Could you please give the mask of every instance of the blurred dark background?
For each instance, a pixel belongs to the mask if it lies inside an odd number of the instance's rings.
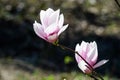
[[[36,35],[33,29],[33,24],[36,19],[39,23],[40,22],[39,18],[39,14],[40,10],[45,10],[50,7],[54,9],[55,10],[60,9],[62,14],[64,14],[65,18],[65,24],[69,24],[69,28],[63,33],[61,35],[59,39],[60,39],[60,43],[73,49],[74,49],[77,43],[81,43],[82,40],[87,41],[96,41],[98,45],[99,57],[98,61],[102,59],[109,59],[109,62],[106,64],[97,69],[97,71],[102,73],[103,74],[109,73],[109,74],[113,76],[120,77],[120,69],[119,71],[120,65],[120,13],[120,9],[117,5],[114,0],[0,0],[0,58],[3,59],[9,59],[18,60],[29,63],[30,65],[47,70],[49,70],[61,72],[67,72],[75,70],[76,71],[80,71],[74,58],[74,54],[68,51],[63,50],[60,48],[52,45],[43,40]]]

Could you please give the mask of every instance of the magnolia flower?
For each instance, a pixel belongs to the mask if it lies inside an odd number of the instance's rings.
[[[107,62],[109,61],[107,60],[102,60],[96,64],[97,58],[98,58],[98,54],[97,45],[95,41],[94,42],[90,42],[90,43],[82,41],[81,45],[77,44],[75,50],[77,52],[90,64],[93,69],[94,69],[106,63]],[[77,55],[79,54],[75,54],[75,57],[78,64],[78,66],[84,73],[88,74],[92,72],[89,67],[91,67],[79,56]]]
[[[34,25],[33,23],[35,33],[41,38],[47,41],[48,42],[53,43],[57,40],[59,35],[68,27],[68,24],[64,26],[63,27],[64,19],[64,15],[62,14],[60,14],[60,10],[59,9],[55,11],[53,9],[49,8],[45,11],[43,10],[40,11],[40,18],[41,24],[36,21],[35,21]]]

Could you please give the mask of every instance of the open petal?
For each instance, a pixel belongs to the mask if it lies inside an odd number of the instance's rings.
[[[58,21],[60,10],[58,8],[58,10],[54,12],[49,16],[48,25],[50,25],[54,23],[57,23]]]
[[[85,59],[86,59],[85,55],[87,54],[84,54],[83,50],[82,52],[82,48],[78,43],[75,48],[75,52],[76,51]],[[81,61],[82,60],[80,56],[77,54],[75,54],[75,55],[77,62]]]
[[[90,41],[89,47],[90,45],[90,49],[96,47],[97,47],[97,45],[95,41],[91,42]]]
[[[46,28],[45,32],[47,35],[48,36],[51,34],[58,32],[59,28],[58,28],[56,23],[55,23],[53,24],[52,24]]]
[[[91,63],[95,64],[96,60],[97,62],[98,55],[97,44],[94,42],[93,42],[89,44],[89,53],[88,51],[87,57],[90,61]]]
[[[96,47],[97,47],[97,43],[94,41],[93,42],[93,46]]]
[[[80,56],[77,54],[75,54],[75,58],[78,64],[81,60],[82,60]]]
[[[110,60],[101,60],[101,61],[94,65],[93,69],[94,67],[94,69],[108,62]]]
[[[93,48],[89,49],[89,51],[87,53],[87,58],[89,58],[91,60],[95,54],[95,48]]]
[[[45,14],[46,14],[44,10],[41,10],[40,15],[40,19],[42,24],[44,24],[44,22]]]
[[[88,58],[92,60],[90,61],[97,61],[98,55],[97,48],[95,47],[93,48],[89,51]]]
[[[35,21],[35,23],[33,25],[34,30],[37,35],[43,39],[46,40],[45,38],[46,34],[45,34],[41,25],[42,24],[37,23],[37,21]]]
[[[75,53],[75,58],[78,63],[82,60],[80,56],[79,55]],[[80,46],[78,43],[75,48],[75,52],[76,50],[79,54]]]
[[[59,22],[58,23],[60,29],[62,27],[64,22],[64,17],[62,13],[59,18]]]
[[[98,55],[98,51],[96,47],[95,46],[94,53],[92,60],[93,62],[97,61]]]
[[[54,12],[54,10],[50,8],[49,7],[46,11],[47,14],[50,15]]]
[[[90,71],[88,67],[86,66],[88,66],[83,60],[79,62],[78,65],[78,66],[83,72],[89,74],[87,73],[91,73],[91,69]]]
[[[87,55],[87,61],[92,65],[94,65],[95,64],[97,60],[96,49],[97,48],[92,48]],[[89,55],[88,56],[88,54],[89,54]]]
[[[48,8],[45,13],[45,18],[47,17],[51,17],[49,16],[51,15],[56,11],[52,10],[54,9]]]
[[[84,41],[82,41],[81,44],[82,51],[86,52],[88,45],[88,43]]]
[[[89,46],[87,42],[83,41],[82,41],[80,46],[81,48],[81,53],[79,53],[83,56],[81,57],[84,57],[85,60],[87,57],[88,51],[89,53],[88,48]]]
[[[48,20],[50,15],[54,12],[53,9],[49,8],[45,11],[43,10],[41,10],[40,15],[40,19],[43,26],[44,24],[44,27],[47,27],[48,25]]]
[[[58,33],[59,36],[64,30],[65,32],[66,28],[67,30],[68,24],[64,26],[63,26]]]
[[[75,48],[75,51],[79,52],[80,48],[80,45],[78,43]]]

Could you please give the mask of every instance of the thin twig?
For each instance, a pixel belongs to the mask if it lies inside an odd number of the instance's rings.
[[[102,80],[104,80],[101,76],[101,75],[94,71],[92,72],[93,74],[94,75],[98,77]]]
[[[120,8],[120,2],[119,4],[118,0],[115,0],[115,1],[119,8]]]
[[[95,76],[91,75],[89,76],[95,80],[100,80],[95,77]]]

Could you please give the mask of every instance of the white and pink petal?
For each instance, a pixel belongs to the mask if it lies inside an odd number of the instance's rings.
[[[91,70],[86,66],[88,66],[83,60],[78,63],[78,67],[85,73],[87,74],[91,73]]]
[[[59,30],[58,35],[59,35],[68,28],[68,24],[64,26]]]
[[[63,27],[64,19],[64,17],[62,13],[59,18],[59,20],[58,24],[60,29]]]
[[[59,30],[59,28],[58,28],[56,23],[55,23],[53,24],[52,24],[45,29],[47,30],[44,31],[47,35],[48,36],[52,34],[57,33]]]
[[[41,24],[37,23],[37,21],[35,21],[35,23],[33,25],[34,30],[37,35],[41,38],[45,40],[47,39],[45,37],[46,35],[43,30],[43,28]]]
[[[110,60],[101,60],[101,61],[94,65],[93,67],[94,69],[101,66],[109,61]]]
[[[59,16],[60,12],[59,8],[58,10],[52,13],[49,17],[48,21],[48,25],[50,25],[54,23],[57,23],[58,21]]]

